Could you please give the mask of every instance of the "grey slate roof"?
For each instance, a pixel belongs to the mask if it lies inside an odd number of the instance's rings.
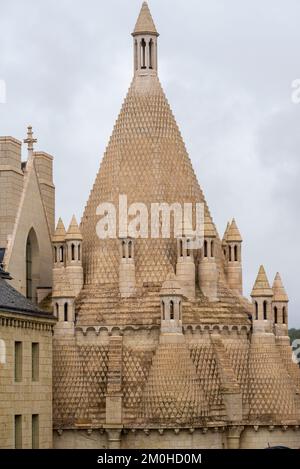
[[[0,265],[0,311],[10,312],[42,318],[49,319],[53,319],[55,317],[46,312],[41,310],[30,301],[26,298],[10,285],[8,284],[6,279],[12,278],[7,273],[2,270]]]

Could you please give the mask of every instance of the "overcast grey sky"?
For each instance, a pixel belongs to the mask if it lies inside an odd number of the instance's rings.
[[[235,216],[244,239],[243,251],[245,294],[249,295],[259,267],[263,263],[272,282],[276,272],[280,271],[290,298],[290,326],[300,326],[300,251],[298,242],[300,185],[300,105],[291,103],[292,81],[300,77],[300,0],[150,0],[149,5],[159,32],[159,76],[178,122],[200,183],[204,191],[219,232],[223,234],[227,220]],[[141,6],[141,0],[0,0],[0,77],[7,83],[7,104],[0,104],[0,135],[11,135],[19,139],[24,137],[27,124],[31,123],[38,139],[37,149],[49,152],[55,156],[56,212],[68,224],[73,213],[80,219],[116,118],[132,78],[132,31]]]

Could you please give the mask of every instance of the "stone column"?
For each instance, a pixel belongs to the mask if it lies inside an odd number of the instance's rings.
[[[228,428],[227,435],[227,448],[230,449],[240,449],[240,437],[245,427],[241,426],[232,426]]]

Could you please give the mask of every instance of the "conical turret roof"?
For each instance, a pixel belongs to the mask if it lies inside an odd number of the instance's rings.
[[[147,2],[143,2],[141,10],[134,29],[133,35],[144,34],[148,33],[158,35],[151,13],[148,6]]]
[[[52,238],[52,242],[64,242],[65,240],[66,235],[66,231],[62,220],[63,219],[59,218],[57,226],[54,234]]]
[[[222,241],[222,245],[226,245],[227,241],[227,236],[230,226],[230,222],[228,222],[224,233]]]
[[[261,266],[259,270],[258,277],[257,275],[256,281],[251,294],[252,297],[262,297],[273,296],[273,291],[270,286],[265,270],[263,266]]]
[[[82,235],[77,222],[77,221],[74,214],[73,216],[67,232],[65,240],[82,240]]]
[[[273,287],[274,298],[272,299],[275,301],[283,302],[287,302],[289,301],[288,296],[285,290],[281,277],[279,273],[277,273],[274,280]]]
[[[242,242],[242,238],[236,223],[235,219],[233,219],[227,232],[227,237],[226,235],[227,241],[228,242]]]

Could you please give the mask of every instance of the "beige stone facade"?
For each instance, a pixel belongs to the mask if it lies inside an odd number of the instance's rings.
[[[21,162],[21,142],[11,137],[0,137],[0,238],[1,260],[4,264],[5,269],[9,271],[13,277],[12,284],[18,291],[36,303],[42,299],[38,289],[43,286],[42,296],[49,294],[52,287],[52,273],[51,269],[52,255],[51,237],[54,229],[55,218],[55,193],[52,171],[53,157],[44,152],[33,152],[33,145],[36,141],[33,136],[31,127],[28,127],[28,137],[25,141],[28,145],[28,158],[26,162]],[[30,253],[30,274],[26,260]]]
[[[50,324],[39,329],[40,319],[35,319],[35,327],[21,328],[21,320],[6,322],[0,331],[8,342],[6,384],[1,389],[12,413],[0,406],[0,421],[5,423],[0,439],[5,447],[12,447],[12,416],[24,413],[24,432],[30,431],[30,414],[44,411],[41,422],[45,422],[40,439],[42,447],[50,446],[49,432],[51,417],[46,401],[53,390],[53,448],[260,448],[280,444],[295,448],[300,447],[300,369],[293,361],[288,335],[288,297],[278,273],[271,288],[265,270],[261,267],[249,301],[243,294],[242,238],[235,220],[230,222],[221,240],[202,190],[198,182],[177,124],[158,77],[158,33],[146,2],[144,2],[133,33],[134,76],[116,123],[80,223],[73,217],[69,227],[60,219],[54,231],[54,189],[52,181],[52,161],[48,154],[33,151],[34,140],[30,128],[28,137],[29,159],[25,168],[20,166],[20,142],[7,137],[0,139],[1,160],[0,177],[11,192],[0,209],[0,239],[5,251],[4,261],[14,274],[19,291],[24,292],[25,245],[32,227],[36,236],[31,238],[32,246],[39,245],[39,275],[36,270],[32,278],[39,299],[45,307],[50,303],[56,320],[53,342],[53,387],[46,370],[51,368],[51,349]],[[127,196],[128,204],[143,203],[149,210],[152,203],[202,204],[204,208],[204,238],[202,247],[191,249],[192,236],[189,231],[180,237],[136,238],[124,233],[115,239],[100,239],[97,232],[100,202],[118,205],[121,193]],[[46,368],[39,385],[30,386],[30,365],[26,365],[23,383],[10,385],[13,341],[23,341],[25,357],[29,357],[30,343],[41,340],[41,357]],[[44,388],[45,402],[28,398],[22,405],[19,390],[37,395]],[[30,214],[30,204],[37,193],[35,215]],[[51,298],[47,293],[53,277]],[[30,440],[27,436],[23,443],[29,448]]]
[[[61,219],[53,236],[54,256],[54,284],[52,302],[58,318],[54,339],[54,448],[262,448],[276,443],[300,448],[300,379],[299,368],[293,361],[288,335],[288,299],[278,273],[271,289],[262,266],[252,293],[252,303],[243,296],[242,265],[242,238],[235,220],[230,222],[221,240],[194,172],[179,130],[158,78],[158,34],[147,5],[144,1],[133,35],[134,61],[134,77],[116,123],[79,226],[74,218],[67,232]],[[204,207],[204,242],[201,248],[190,250],[192,238],[188,233],[181,238],[136,238],[124,235],[116,239],[99,239],[96,228],[100,218],[97,208],[101,202],[118,205],[120,194],[126,194],[129,203],[141,202],[150,209],[151,203],[202,203]]]
[[[0,270],[0,448],[4,449],[23,448],[39,448],[43,449],[52,447],[52,338],[55,319],[50,315],[39,310],[31,304],[10,286],[5,279],[1,277],[3,271]]]

